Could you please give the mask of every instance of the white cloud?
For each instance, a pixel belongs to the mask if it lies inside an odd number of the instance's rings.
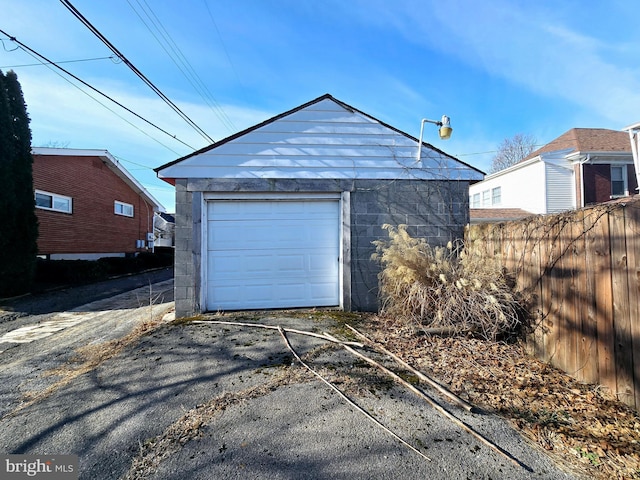
[[[496,0],[479,3],[462,0],[414,2],[405,0],[393,3],[393,9],[386,3],[374,2],[359,12],[368,23],[395,27],[411,42],[452,55],[471,66],[524,87],[537,94],[570,101],[578,108],[592,110],[594,114],[621,126],[638,120],[640,108],[640,82],[636,65],[637,50],[628,50],[628,43],[633,43],[633,37],[620,45],[607,39],[603,30],[598,27],[598,17],[580,31],[567,25],[556,3],[517,3],[505,0]],[[636,34],[630,30],[629,36]]]

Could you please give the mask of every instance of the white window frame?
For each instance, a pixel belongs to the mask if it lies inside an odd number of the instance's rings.
[[[122,202],[116,200],[114,203],[114,214],[128,217],[133,218],[134,216],[134,205]],[[130,209],[130,213],[127,212],[127,209]]]
[[[36,208],[49,211],[62,212],[60,213],[72,214],[73,210],[73,201],[72,197],[56,194],[49,192],[36,189],[34,192],[34,200],[36,200]],[[51,198],[51,207],[47,207],[43,206],[37,204],[37,195],[47,196]],[[56,206],[56,201],[60,202],[61,201],[68,202],[68,209],[60,208],[59,203]]]
[[[482,201],[482,207],[487,207],[491,206],[491,191],[489,190],[486,190],[482,191],[482,198],[481,203]]]
[[[480,208],[480,193],[475,193],[472,195],[470,195],[470,207],[473,208]]]
[[[623,197],[628,195],[628,173],[627,175],[628,170],[626,164],[624,165],[610,165],[611,191],[611,198],[616,198]],[[613,194],[613,173],[614,169],[620,168],[622,178],[623,186],[623,193],[619,194]]]
[[[499,186],[491,189],[491,204],[494,205],[500,205],[501,203],[501,187]]]

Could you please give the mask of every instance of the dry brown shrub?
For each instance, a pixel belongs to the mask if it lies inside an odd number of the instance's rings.
[[[494,340],[501,335],[512,331],[520,324],[519,305],[503,274],[501,266],[491,259],[465,254],[462,241],[442,247],[429,245],[424,239],[411,237],[406,230],[406,224],[395,227],[387,224],[382,227],[388,231],[389,240],[375,240],[376,252],[371,257],[382,265],[382,270],[379,276],[380,283],[381,313],[417,323],[421,328],[441,330],[451,334],[473,334],[486,339]]]

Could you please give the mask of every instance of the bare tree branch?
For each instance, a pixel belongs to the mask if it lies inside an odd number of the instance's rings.
[[[519,133],[510,138],[503,140],[499,147],[497,152],[492,161],[490,173],[494,173],[517,163],[534,151],[537,144],[537,140],[535,136],[527,134],[521,134]]]

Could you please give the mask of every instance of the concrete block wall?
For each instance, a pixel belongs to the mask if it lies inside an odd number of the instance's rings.
[[[350,244],[344,249],[349,251],[347,260],[350,268],[350,275],[343,279],[346,292],[350,292],[350,298],[344,302],[352,311],[376,311],[378,307],[378,281],[379,265],[370,258],[375,251],[374,240],[389,238],[387,232],[381,227],[385,224],[397,225],[406,224],[411,235],[424,238],[433,245],[445,245],[448,241],[463,237],[464,226],[469,222],[468,195],[468,181],[380,180],[362,180],[226,179],[199,179],[191,181],[179,180],[176,184],[175,291],[176,315],[180,318],[200,313],[200,277],[202,225],[203,192],[281,192],[338,193],[349,192],[349,234]]]
[[[193,239],[195,235],[193,219],[193,193],[187,190],[187,180],[176,180],[176,193],[175,255],[174,278],[174,295],[176,315],[179,318],[192,316],[199,313],[199,288],[197,291],[196,267],[195,263],[198,256],[194,250],[194,243]]]
[[[407,230],[412,236],[424,238],[432,245],[445,245],[448,241],[463,237],[464,227],[468,222],[468,182],[405,180],[367,180],[355,182],[351,195],[351,270],[352,310],[365,311],[378,311],[378,275],[381,266],[370,259],[376,249],[372,242],[381,239],[388,239],[388,232],[382,228],[385,223],[396,227],[402,224],[407,225]]]

